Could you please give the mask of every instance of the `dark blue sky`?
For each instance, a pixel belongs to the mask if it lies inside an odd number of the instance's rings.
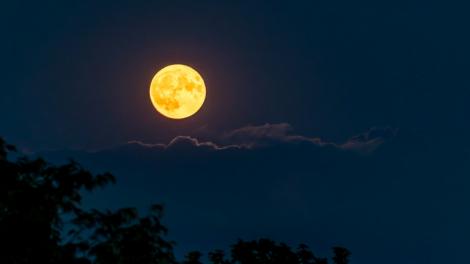
[[[127,203],[142,206],[152,202],[166,201],[176,238],[185,247],[214,247],[221,243],[230,243],[235,237],[264,235],[290,241],[307,240],[310,244],[325,248],[339,241],[352,249],[358,263],[376,263],[381,256],[380,263],[462,263],[464,245],[468,246],[470,210],[469,148],[470,115],[469,62],[468,7],[430,1],[408,1],[402,4],[313,1],[58,1],[15,1],[2,4],[0,20],[1,37],[0,48],[1,60],[0,135],[24,149],[36,152],[55,150],[53,157],[76,156],[93,168],[112,170],[125,185],[117,186],[117,190],[128,190],[122,186],[134,186],[124,197],[112,192],[94,202],[101,206]],[[173,62],[194,66],[204,77],[208,89],[206,102],[198,114],[184,121],[167,120],[155,112],[148,97],[149,82],[158,69]],[[190,140],[177,148],[157,149],[141,144],[125,144],[133,140],[150,144],[165,143],[182,134],[222,146],[247,144],[255,147],[239,150],[207,149]],[[194,217],[198,232],[188,238],[192,226],[182,216],[192,210],[203,212]],[[190,196],[187,187],[174,185],[185,181],[197,187]],[[233,210],[252,219],[244,221],[232,215]],[[222,194],[217,207],[208,201]],[[230,197],[245,194],[249,195],[236,202]],[[190,211],[191,199],[201,202]],[[106,148],[92,156],[86,151]],[[222,219],[208,224],[215,214]],[[325,149],[324,142],[337,144]],[[173,172],[171,165],[182,167]],[[317,214],[325,217],[314,221]],[[210,228],[220,222],[215,231]],[[276,214],[283,209],[286,215]],[[66,149],[80,149],[72,153]]]

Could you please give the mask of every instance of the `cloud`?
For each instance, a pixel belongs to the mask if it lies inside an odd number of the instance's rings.
[[[161,143],[152,144],[141,142],[143,141],[133,140],[132,140],[127,142],[128,145],[134,145],[149,148],[157,148],[162,149],[166,148],[166,145]]]
[[[200,141],[196,138],[188,136],[177,136],[171,140],[168,144],[164,144],[160,143],[152,144],[141,142],[143,141],[133,140],[126,143],[132,145],[136,145],[141,147],[158,149],[165,150],[188,150],[194,148],[198,148],[208,150],[217,150],[238,149],[244,147],[237,145],[227,145],[221,146],[213,142],[207,141]]]
[[[221,146],[213,142],[208,141],[202,142],[195,138],[188,136],[177,136],[166,145],[166,148],[174,150],[175,149],[181,150],[190,148],[195,147],[210,150],[220,150],[235,149],[242,148],[242,146],[234,145],[227,145]]]
[[[251,147],[263,147],[281,144],[288,144],[311,143],[319,146],[331,144],[332,143],[327,143],[318,138],[311,138],[300,135],[293,134],[294,129],[290,124],[286,123],[271,124],[267,123],[259,126],[248,126],[233,130],[225,134],[222,138],[223,141]]]
[[[392,139],[398,134],[398,129],[387,127],[382,128],[378,127],[373,127],[366,132],[355,136],[351,138],[346,142],[339,146],[344,149],[360,151],[366,153],[374,152],[377,148],[388,140]]]
[[[149,148],[154,148],[164,150],[186,150],[197,149],[209,151],[242,149],[254,149],[278,147],[284,146],[287,147],[303,146],[317,148],[328,147],[337,149],[363,152],[368,153],[372,152],[385,142],[396,135],[397,130],[390,128],[373,128],[359,135],[353,136],[347,141],[343,143],[328,142],[316,137],[311,137],[295,134],[292,126],[289,123],[267,124],[257,126],[251,125],[236,129],[222,134],[223,135],[210,141],[200,141],[199,139],[189,136],[178,136],[173,139],[167,144],[158,143],[156,144],[150,144],[135,140],[129,141],[128,144]]]

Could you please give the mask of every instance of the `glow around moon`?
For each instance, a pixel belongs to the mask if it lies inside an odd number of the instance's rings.
[[[206,96],[206,89],[205,84],[200,74],[194,69],[188,66],[180,64],[176,64],[165,67],[156,73],[151,82],[150,89],[150,96],[152,103],[158,112],[169,118],[176,119],[182,119],[191,116],[197,112],[202,106]]]

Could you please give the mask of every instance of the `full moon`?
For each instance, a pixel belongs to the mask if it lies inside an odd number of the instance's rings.
[[[165,67],[158,71],[151,81],[150,90],[150,96],[152,103],[158,112],[166,117],[174,119],[182,119],[194,115],[202,106],[206,96],[206,89],[204,81],[200,74],[194,69],[186,65],[178,64],[173,64]]]

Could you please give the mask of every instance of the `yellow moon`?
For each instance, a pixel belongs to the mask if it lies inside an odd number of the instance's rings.
[[[204,81],[200,74],[194,69],[186,65],[178,64],[170,65],[158,71],[151,81],[150,90],[150,96],[152,103],[158,112],[169,118],[176,119],[182,119],[193,115],[200,109],[204,102],[206,95],[206,89]]]

